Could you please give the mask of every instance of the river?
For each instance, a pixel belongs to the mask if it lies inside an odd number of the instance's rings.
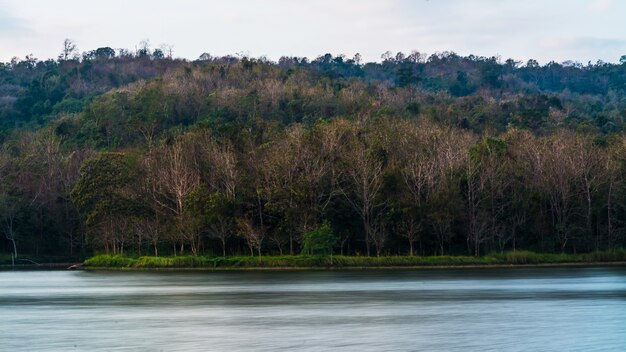
[[[0,271],[0,351],[331,351],[626,351],[626,267],[594,267],[585,268],[437,269],[431,270],[339,271],[123,272],[47,271]]]

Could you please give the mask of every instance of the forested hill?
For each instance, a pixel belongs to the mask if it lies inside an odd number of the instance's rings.
[[[147,48],[134,53],[104,47],[83,54],[81,59],[68,53],[55,60],[40,61],[31,57],[0,65],[0,123],[5,135],[16,128],[77,125],[88,140],[80,141],[95,147],[110,147],[136,143],[116,134],[117,141],[107,141],[100,131],[88,131],[85,124],[88,120],[100,128],[106,123],[123,124],[156,121],[158,133],[162,133],[174,126],[189,126],[200,123],[220,124],[261,119],[287,125],[293,123],[312,123],[321,118],[354,117],[363,115],[420,118],[481,133],[485,131],[500,132],[512,127],[528,129],[534,132],[548,132],[561,127],[584,128],[595,133],[608,134],[622,129],[626,83],[626,65],[601,63],[583,65],[575,62],[539,64],[533,59],[524,64],[509,59],[502,63],[494,57],[462,57],[450,52],[428,56],[415,52],[409,55],[386,53],[381,63],[362,63],[358,55],[351,59],[327,54],[310,61],[305,58],[283,57],[277,63],[262,59],[202,56],[196,61],[170,60],[158,49],[150,55]],[[106,116],[93,117],[99,107],[108,109]]]
[[[0,174],[1,256],[13,252],[25,257],[78,257],[95,252],[181,254],[301,253],[303,238],[323,231],[333,233],[335,251],[347,254],[480,254],[490,251],[516,249],[576,252],[622,248],[626,229],[626,55],[618,64],[538,63],[442,53],[429,56],[418,53],[383,54],[381,63],[365,63],[358,57],[324,55],[314,59],[283,57],[277,63],[262,58],[202,56],[194,61],[173,59],[163,52],[145,47],[134,52],[104,47],[78,55],[70,41],[57,60],[42,61],[31,57],[0,64]]]

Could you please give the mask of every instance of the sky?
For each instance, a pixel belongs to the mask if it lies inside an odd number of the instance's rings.
[[[70,37],[82,52],[104,46],[134,50],[141,41],[148,40],[153,48],[166,44],[173,47],[174,57],[194,59],[206,52],[214,56],[230,55],[263,56],[275,61],[282,56],[302,56],[313,58],[326,53],[351,57],[358,52],[367,61],[380,61],[381,54],[387,51],[409,53],[414,50],[428,54],[451,50],[461,55],[498,56],[504,61],[509,58],[524,62],[532,58],[542,63],[572,61],[584,62],[593,61],[617,62],[626,52],[626,1],[618,0],[242,0],[203,1],[197,0],[112,0],[100,1],[70,0],[0,0],[0,61],[5,62],[31,54],[40,59],[56,58],[61,51],[63,40]]]

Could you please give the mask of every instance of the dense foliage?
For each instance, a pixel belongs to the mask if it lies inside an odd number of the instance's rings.
[[[548,252],[612,251],[624,245],[626,226],[626,143],[623,120],[626,115],[626,57],[620,64],[536,63],[442,53],[428,56],[415,52],[409,55],[385,53],[381,63],[362,63],[358,55],[353,58],[325,55],[313,60],[285,57],[276,62],[244,57],[212,57],[205,53],[196,61],[172,59],[160,51],[144,47],[133,53],[104,47],[78,55],[67,41],[60,59],[43,61],[30,57],[0,65],[0,178],[1,252],[30,256],[81,256],[93,252],[182,255],[291,254],[331,250],[341,255],[471,254],[520,249]]]

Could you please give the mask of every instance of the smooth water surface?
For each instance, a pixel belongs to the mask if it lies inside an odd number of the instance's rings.
[[[609,267],[605,268],[542,268],[387,271],[157,272],[0,271],[0,351],[327,351],[332,350],[355,351],[626,351],[626,268]]]

